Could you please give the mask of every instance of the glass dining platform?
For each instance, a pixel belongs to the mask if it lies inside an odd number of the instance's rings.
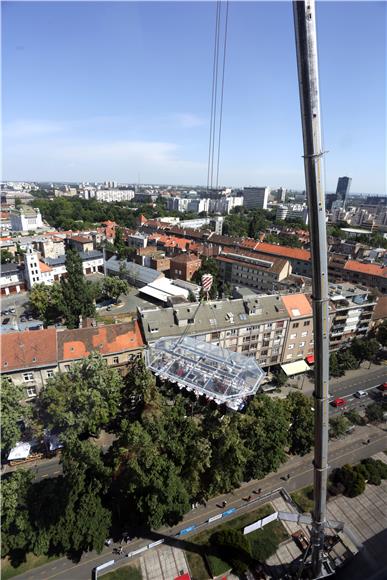
[[[201,337],[189,336],[184,337],[160,339],[148,348],[145,353],[146,367],[162,379],[177,384],[179,388],[194,392],[198,396],[203,395],[210,400],[214,400],[219,405],[224,404],[235,411],[243,408],[246,398],[256,393],[265,375],[255,359],[229,350],[204,341]]]

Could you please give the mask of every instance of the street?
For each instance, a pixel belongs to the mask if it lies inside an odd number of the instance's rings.
[[[313,483],[313,454],[310,453],[304,457],[293,457],[276,472],[259,481],[252,481],[243,485],[229,494],[219,496],[208,501],[206,507],[202,506],[186,514],[181,523],[171,528],[163,528],[154,533],[150,533],[148,538],[139,538],[135,540],[127,547],[128,551],[136,550],[148,543],[162,537],[176,535],[181,529],[199,524],[223,511],[222,502],[227,501],[227,508],[238,507],[247,503],[242,499],[247,495],[251,495],[258,486],[262,489],[262,494],[282,486],[290,492]],[[350,437],[330,442],[330,455],[329,460],[331,469],[347,463],[355,463],[361,460],[387,448],[387,436],[385,427],[373,426],[357,427]],[[112,548],[118,545],[105,548],[101,554],[94,552],[87,553],[77,565],[65,558],[61,558],[29,572],[19,575],[18,578],[25,580],[49,580],[53,578],[59,578],[65,580],[90,580],[92,568],[112,558]],[[256,509],[257,505],[252,504],[245,509]],[[127,559],[123,558],[121,564],[128,564]],[[366,439],[370,439],[369,445],[365,445]],[[175,545],[179,541],[174,539]],[[289,473],[291,478],[286,478]]]

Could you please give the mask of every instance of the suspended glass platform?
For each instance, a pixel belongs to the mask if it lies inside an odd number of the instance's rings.
[[[265,374],[254,358],[230,351],[226,349],[204,341],[200,337],[190,336],[185,336],[180,338],[160,339],[148,348],[145,353],[146,365],[156,376],[177,384],[179,388],[194,392],[198,396],[203,395],[219,404],[225,404],[232,409],[239,410],[243,408],[246,398],[256,393]]]

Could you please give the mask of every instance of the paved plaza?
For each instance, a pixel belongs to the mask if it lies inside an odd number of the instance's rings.
[[[173,580],[180,575],[188,572],[188,567],[185,556],[184,551],[168,546],[163,546],[154,550],[149,550],[139,561],[143,580]]]

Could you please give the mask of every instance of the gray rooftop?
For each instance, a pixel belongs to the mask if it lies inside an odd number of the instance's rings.
[[[12,273],[16,273],[21,269],[20,265],[19,265],[15,263],[6,263],[1,265],[0,271],[1,269],[1,275],[8,275]]]
[[[82,261],[85,261],[93,259],[99,259],[104,257],[101,251],[93,250],[89,252],[78,252],[79,255]],[[63,255],[56,258],[41,258],[45,263],[50,266],[56,266],[65,264],[66,256],[67,255]]]
[[[125,266],[126,274],[128,277],[136,280],[136,282],[146,285],[154,281],[163,276],[161,273],[153,269],[142,266],[130,261],[120,260],[116,256],[112,256],[106,263],[107,270],[119,274],[120,270],[122,264],[124,268]]]
[[[144,335],[147,342],[153,342],[161,338],[181,335],[184,331],[192,335],[199,335],[222,330],[247,326],[272,321],[290,319],[280,296],[260,296],[256,298],[245,300],[241,299],[203,302],[200,307],[197,303],[188,303],[170,308],[139,309],[139,319],[142,326]]]

